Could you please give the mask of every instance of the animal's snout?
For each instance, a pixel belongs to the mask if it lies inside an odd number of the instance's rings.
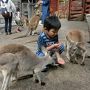
[[[74,51],[78,48],[76,47],[74,47],[73,50]]]

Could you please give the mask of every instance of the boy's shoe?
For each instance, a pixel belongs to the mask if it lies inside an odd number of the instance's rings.
[[[38,57],[42,57],[46,55],[41,51],[37,51],[36,54]]]

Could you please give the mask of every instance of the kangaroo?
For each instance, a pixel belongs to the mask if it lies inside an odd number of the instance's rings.
[[[73,30],[69,32],[68,32],[66,36],[66,47],[67,51],[66,49],[66,55],[69,60],[74,63],[79,63],[78,56],[76,55],[82,56],[82,59],[80,63],[82,65],[84,65],[85,58],[87,50],[86,52],[86,50],[84,41],[82,32],[81,32],[77,30]]]
[[[15,55],[11,53],[7,53],[0,55],[0,70],[3,76],[3,81],[2,86],[0,90],[7,90],[9,81],[10,81],[10,78],[13,74],[16,79],[17,75],[17,67],[18,69],[17,65],[18,67],[18,62]],[[15,61],[15,59],[16,59],[16,60]]]
[[[40,17],[41,17],[41,13],[38,9],[33,16],[32,15],[31,19],[26,18],[28,17],[22,16],[21,18],[23,23],[23,27],[27,29],[27,30],[26,34],[25,34],[21,36],[13,38],[15,39],[22,38],[30,35],[34,35],[36,31],[37,34],[36,30],[39,23]]]
[[[28,32],[27,30],[26,36],[30,34],[31,35],[35,34],[33,33],[37,28],[39,21],[41,17],[41,5],[36,4],[34,8],[35,8],[34,12],[34,16],[33,14],[32,16],[29,20],[27,17],[24,21],[24,23],[26,26],[27,28],[28,26]]]
[[[23,35],[15,38],[14,39],[22,38],[27,36],[37,34],[36,30],[38,26],[40,18],[41,18],[41,5],[37,5],[37,3],[34,8],[35,8],[34,12],[32,13],[34,13],[30,19],[25,16],[22,15],[21,20],[21,21],[23,24],[23,29],[24,27],[27,31],[26,34]]]
[[[4,76],[3,83],[1,89],[2,90],[7,90],[8,88],[9,82],[11,82],[11,77],[14,78],[16,78],[17,81],[18,77],[19,79],[18,74],[22,74],[22,72],[30,72],[31,70],[33,77],[34,75],[35,81],[37,81],[42,85],[46,84],[43,82],[42,81],[40,76],[42,72],[43,68],[44,70],[48,64],[50,64],[54,63],[52,59],[49,55],[50,54],[45,55],[45,57],[43,58],[38,58],[30,49],[25,46],[18,44],[8,44],[10,45],[6,45],[2,47],[0,47],[0,71],[2,72],[3,78]],[[22,76],[24,76],[23,74]]]
[[[29,21],[29,18],[27,22],[28,22],[27,28],[28,26],[28,32],[27,30],[26,37],[28,34],[33,35],[33,31],[35,31],[36,30],[41,16],[41,12],[38,10],[37,10],[35,15],[33,15]]]

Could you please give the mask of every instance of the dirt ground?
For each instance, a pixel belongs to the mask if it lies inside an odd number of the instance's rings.
[[[46,72],[43,73],[43,79],[45,83],[46,81],[46,85],[44,86],[39,85],[41,84],[36,84],[33,80],[32,78],[28,78],[28,79],[21,80],[9,87],[9,90],[90,90],[90,59],[88,58],[85,59],[85,66],[82,66],[77,64],[73,64],[69,62],[68,61],[65,57],[64,58],[66,62],[65,67],[63,68],[60,67],[56,68],[52,68]],[[38,35],[30,36],[22,38],[14,39],[25,34],[26,32],[27,31],[23,29],[23,31],[19,33],[16,33],[15,31],[16,27],[14,26],[12,30],[13,34],[9,35],[4,35],[3,28],[1,31],[2,34],[0,36],[0,45],[4,45],[12,43],[15,43],[22,44],[28,47],[29,48],[35,53],[37,45],[36,42],[31,42],[37,40]],[[88,33],[87,26],[86,22],[74,21],[68,21],[64,19],[62,19],[61,22],[62,26],[59,32],[59,36],[60,40],[64,42],[65,40],[65,34],[71,29],[78,29],[84,33],[85,41],[88,41]],[[86,44],[87,49],[88,53],[86,54],[90,55],[90,45],[88,44]],[[40,24],[37,29],[39,32],[42,28],[42,27]],[[2,76],[0,75],[1,76],[0,81],[0,85],[1,87]]]

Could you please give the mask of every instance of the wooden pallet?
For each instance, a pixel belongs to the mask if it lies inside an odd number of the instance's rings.
[[[69,0],[69,9],[68,20],[84,20],[84,2],[83,4],[84,0]]]
[[[90,0],[85,0],[85,14],[90,14]]]

